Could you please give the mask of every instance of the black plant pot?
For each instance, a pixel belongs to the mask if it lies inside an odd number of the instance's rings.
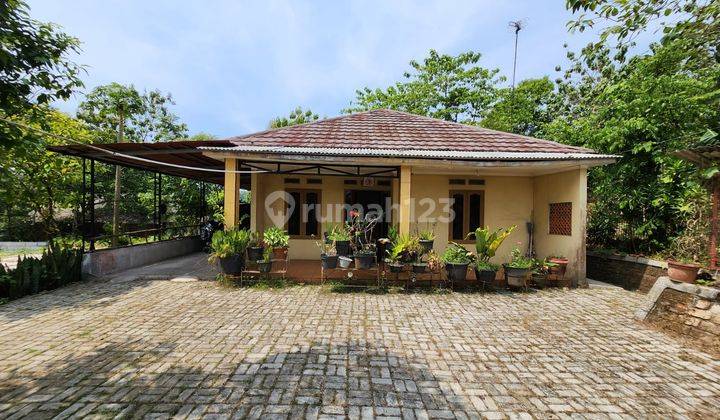
[[[272,269],[272,261],[268,261],[261,260],[257,261],[258,269],[261,273],[269,273]]]
[[[402,271],[403,267],[403,265],[399,263],[390,263],[389,265],[391,273],[399,273]]]
[[[467,269],[470,263],[446,263],[445,266],[449,280],[454,281],[464,281],[467,276]]]
[[[497,270],[480,270],[476,268],[474,269],[476,278],[479,283],[487,284],[491,284],[495,281]]]
[[[505,274],[508,286],[515,287],[526,287],[528,278],[531,270],[530,268],[518,268],[504,267],[505,271]]]
[[[430,252],[433,248],[434,244],[434,240],[420,240],[419,242],[422,248],[422,253],[425,254]]]
[[[341,256],[346,256],[350,255],[350,241],[336,241],[335,244],[336,250],[338,255]]]
[[[354,254],[355,264],[356,268],[361,269],[368,269],[372,267],[374,260],[375,254]]]
[[[321,262],[323,269],[334,269],[337,267],[338,261],[338,256],[336,255],[330,255],[330,256],[323,254],[321,254]]]
[[[342,268],[346,269],[349,268],[353,260],[350,258],[346,256],[338,256],[338,265]]]
[[[249,261],[257,261],[263,259],[264,247],[248,247],[247,250],[247,257]]]
[[[224,258],[220,258],[219,261],[220,268],[223,274],[230,275],[237,275],[241,273],[244,269],[245,261],[242,255],[234,255]]]
[[[425,272],[427,268],[427,264],[425,263],[413,263],[412,266],[412,271],[415,273],[423,273]]]

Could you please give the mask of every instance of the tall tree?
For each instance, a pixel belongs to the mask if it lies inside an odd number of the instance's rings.
[[[456,122],[477,122],[481,120],[498,97],[497,85],[506,78],[498,76],[499,69],[486,69],[478,65],[481,55],[475,52],[467,52],[454,56],[439,53],[430,49],[428,56],[422,62],[410,61],[411,71],[404,74],[405,80],[385,89],[371,89],[367,87],[356,92],[356,98],[344,112],[354,112],[380,108],[389,108]]]
[[[497,102],[480,124],[484,127],[502,131],[543,138],[545,126],[551,122],[555,116],[553,106],[556,98],[554,84],[546,77],[544,78],[522,80],[514,89],[510,88],[502,89]]]
[[[127,138],[135,142],[158,141],[167,141],[186,136],[187,127],[183,124],[178,122],[178,118],[168,109],[169,105],[174,104],[170,95],[165,95],[158,91],[152,91],[141,94],[131,85],[127,86],[116,83],[97,87],[90,92],[79,106],[77,116],[105,134],[106,139],[110,139],[113,132],[117,142],[123,142]],[[112,233],[112,246],[116,246],[119,234],[121,189],[121,167],[116,165],[113,200]]]
[[[304,111],[299,105],[295,110],[291,111],[287,117],[278,117],[271,120],[269,124],[269,128],[277,128],[302,124],[318,120],[320,116],[309,109]]]
[[[79,77],[83,68],[70,60],[70,56],[79,51],[79,40],[61,31],[56,25],[40,22],[30,18],[28,8],[25,2],[18,0],[5,0],[0,3],[0,117],[4,118],[21,116],[25,120],[46,109],[42,106],[59,99],[67,99],[82,83]],[[15,126],[0,121],[0,147],[16,143],[23,134],[21,130]]]

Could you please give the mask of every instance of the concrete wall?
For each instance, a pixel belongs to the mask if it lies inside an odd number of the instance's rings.
[[[124,247],[97,251],[85,254],[83,258],[83,275],[101,276],[132,268],[154,263],[160,261],[196,252],[201,251],[203,246],[202,241],[197,237],[184,238]]]
[[[533,181],[534,205],[534,212],[533,219],[535,227],[535,235],[534,239],[537,258],[544,258],[552,255],[567,257],[569,262],[565,278],[572,280],[573,285],[586,285],[586,247],[585,243],[586,233],[587,197],[587,172],[585,168],[576,170],[534,177]],[[572,226],[571,235],[550,235],[549,230],[549,204],[561,202],[572,202]]]
[[[41,241],[43,242],[0,242],[0,250],[11,250],[26,249],[44,247],[47,245],[47,242]]]

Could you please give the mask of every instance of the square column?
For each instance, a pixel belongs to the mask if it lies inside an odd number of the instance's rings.
[[[239,197],[240,177],[239,173],[233,172],[238,170],[238,163],[237,159],[231,158],[225,158],[224,191],[224,226],[226,230],[237,227],[239,223]]]
[[[411,211],[410,207],[411,201],[411,166],[401,166],[400,172],[399,191],[399,209],[398,213],[399,235],[410,235],[410,217]]]

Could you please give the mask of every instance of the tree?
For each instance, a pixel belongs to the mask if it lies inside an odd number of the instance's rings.
[[[344,112],[348,113],[380,108],[389,108],[456,122],[479,122],[498,98],[497,84],[506,80],[498,75],[499,69],[489,70],[477,65],[482,56],[477,52],[466,52],[455,56],[440,54],[434,50],[430,50],[428,57],[421,62],[411,61],[412,71],[404,74],[405,80],[385,89],[371,89],[366,87],[356,91],[356,98]]]
[[[135,142],[158,141],[167,141],[186,136],[187,127],[183,124],[178,122],[178,118],[168,110],[168,105],[174,104],[171,95],[165,95],[156,90],[140,94],[132,85],[126,86],[116,83],[97,87],[90,92],[79,106],[78,111],[78,117],[91,125],[105,135],[108,140],[114,131],[117,142],[123,142],[126,136]],[[112,246],[118,245],[121,191],[121,167],[116,165],[113,200],[112,233]]]
[[[16,0],[6,0],[0,3],[0,118],[21,117],[26,120],[45,110],[43,106],[59,99],[67,99],[78,88],[83,86],[79,76],[83,68],[69,60],[69,56],[79,51],[79,40],[60,31],[56,25],[36,21],[29,17],[28,8],[24,1]],[[15,144],[22,135],[21,130],[14,126],[0,121],[0,145]]]
[[[569,26],[582,30],[602,20],[608,23],[599,40],[583,48],[579,55],[569,53],[572,65],[566,70],[564,80],[558,81],[562,116],[545,127],[549,137],[622,156],[616,164],[593,170],[590,175],[590,208],[589,241],[604,246],[615,246],[631,252],[654,252],[665,249],[686,229],[687,221],[693,213],[692,205],[702,191],[690,165],[673,157],[670,152],[685,148],[710,127],[716,127],[720,120],[718,101],[718,82],[720,78],[716,40],[717,14],[707,12],[714,8],[694,1],[636,1],[572,1],[567,4],[574,9],[596,13],[589,19],[583,15]],[[666,15],[665,10],[688,13],[678,23],[665,25],[662,37],[652,45],[649,53],[628,57],[627,53],[636,34],[648,26],[652,20]]]
[[[554,85],[549,78],[545,77],[540,79],[528,79],[519,83],[515,89],[508,88],[501,90],[498,101],[492,108],[480,124],[484,127],[502,131],[537,137],[544,137],[544,127],[556,117],[552,106],[555,99]]]
[[[4,164],[0,166],[0,198],[8,215],[17,214],[23,216],[13,222],[14,232],[18,232],[28,219],[41,221],[44,237],[48,237],[58,233],[57,216],[59,209],[71,209],[76,215],[82,200],[79,188],[81,181],[82,173],[79,159],[61,156],[45,149],[47,146],[65,144],[64,138],[70,138],[80,142],[92,142],[94,135],[81,122],[59,111],[48,110],[44,113],[45,120],[43,125],[50,135],[44,134],[38,131],[21,129],[22,133],[27,140],[17,147],[0,149],[0,159]],[[22,121],[37,130],[41,128],[38,122]],[[20,237],[30,235],[30,231],[21,232]]]
[[[269,124],[269,128],[277,128],[291,126],[310,122],[315,121],[319,119],[319,115],[314,113],[309,109],[304,111],[299,105],[295,110],[291,111],[288,117],[278,117],[271,120]]]

